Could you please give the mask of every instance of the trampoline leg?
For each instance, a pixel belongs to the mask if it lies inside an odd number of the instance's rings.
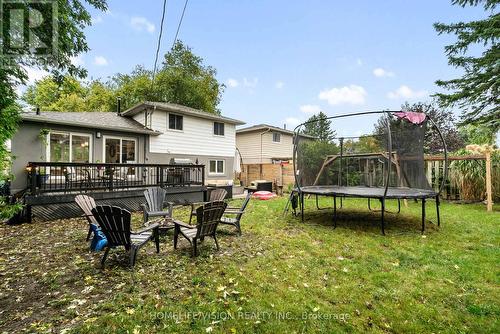
[[[421,231],[423,235],[425,228],[425,203],[426,201],[424,197],[422,200],[422,229]]]
[[[368,207],[369,211],[373,211],[371,208],[371,202],[369,197],[367,201],[368,201]]]
[[[300,192],[300,199],[301,215],[301,221],[303,224],[304,220],[304,196],[303,192]]]
[[[399,197],[398,200],[398,209],[397,213],[400,213],[401,209],[401,203]]]
[[[333,216],[334,228],[338,227],[337,226],[336,221],[337,223],[337,219],[336,204],[336,196],[333,196],[334,203],[333,208],[334,211]]]
[[[437,218],[438,228],[440,225],[440,213],[439,209],[440,203],[439,196],[436,196],[436,206]]]
[[[385,207],[385,199],[380,199],[381,203],[381,225],[382,235],[385,235],[385,223],[384,219]]]
[[[340,200],[340,208],[343,208],[343,198],[341,195]]]

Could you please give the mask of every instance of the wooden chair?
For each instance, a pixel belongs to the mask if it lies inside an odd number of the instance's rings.
[[[218,188],[213,190],[210,192],[209,201],[207,202],[224,201],[225,198],[227,194],[226,190],[222,188]],[[196,207],[198,207],[206,203],[192,203],[191,206],[191,212],[189,222],[191,225],[192,217],[196,216]]]
[[[221,217],[227,207],[227,203],[220,201],[208,203],[196,209],[197,224],[195,226],[186,224],[180,221],[174,220],[175,229],[174,234],[174,249],[176,249],[179,234],[181,235],[189,241],[192,247],[192,255],[193,257],[198,255],[197,247],[198,241],[203,241],[205,236],[211,236],[214,240],[218,251],[219,247],[216,236],[216,230]]]
[[[93,228],[97,229],[99,225],[92,213],[92,209],[96,207],[95,199],[91,197],[86,195],[77,195],[75,198],[75,202],[83,212],[83,216],[86,217],[87,220],[89,224],[89,228],[86,240],[87,241],[89,240],[92,232]]]
[[[155,217],[171,217],[170,206],[168,211],[164,211],[164,203],[166,195],[166,190],[162,188],[158,187],[150,188],[144,191],[144,196],[146,200],[146,204],[140,204],[143,210],[143,214],[144,224],[148,222],[150,218]]]
[[[252,193],[248,192],[248,193],[240,208],[232,207],[227,207],[224,213],[224,215],[221,219],[220,223],[222,224],[231,225],[236,227],[239,234],[240,236],[241,234],[241,229],[240,222],[246,208],[252,196]],[[228,215],[232,217],[224,217]]]
[[[122,246],[129,252],[130,260],[130,266],[134,266],[136,261],[137,251],[148,241],[153,238],[155,242],[157,254],[159,251],[159,224],[153,224],[139,231],[131,231],[131,213],[124,209],[115,206],[101,205],[92,209],[92,213],[96,219],[102,231],[105,235],[107,239],[107,243],[104,254],[101,260],[101,264],[103,267],[110,249]]]

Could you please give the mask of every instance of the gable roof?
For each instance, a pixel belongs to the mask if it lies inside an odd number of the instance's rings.
[[[236,119],[210,113],[200,110],[184,106],[178,104],[163,102],[155,102],[145,101],[134,106],[121,113],[122,115],[133,116],[147,109],[154,109],[186,115],[227,123],[237,125],[242,125],[246,123]]]
[[[144,127],[143,125],[131,118],[121,116],[114,112],[67,112],[41,111],[39,115],[34,112],[21,112],[21,118],[23,121],[27,121],[63,125],[108,130],[155,135],[159,135],[162,133]]]
[[[289,130],[269,125],[265,124],[257,124],[259,125],[254,125],[249,127],[237,129],[236,132],[237,134],[241,133],[245,133],[255,131],[271,131],[278,132],[286,134],[293,136],[295,134],[294,131]],[[316,139],[316,137],[310,135],[304,134],[298,134],[302,137],[314,139]]]

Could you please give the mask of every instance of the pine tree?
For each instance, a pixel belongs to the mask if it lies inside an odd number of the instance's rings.
[[[500,49],[498,41],[500,37],[500,13],[494,12],[500,0],[453,0],[452,4],[462,6],[460,7],[482,5],[485,11],[491,13],[486,19],[468,22],[462,22],[451,24],[435,23],[434,27],[439,34],[454,34],[458,37],[456,43],[445,47],[445,51],[451,66],[464,69],[464,75],[460,78],[436,81],[436,85],[452,91],[448,94],[442,93],[436,94],[442,106],[457,106],[462,108],[462,124],[473,123],[486,125],[493,129],[498,129],[500,125],[500,82],[499,78],[500,66]],[[470,48],[475,51],[478,46],[482,46],[486,49],[478,56],[466,55]]]
[[[302,133],[316,137],[319,141],[326,142],[331,142],[334,138],[336,134],[334,130],[331,129],[331,120],[328,119],[326,113],[320,112],[319,114],[311,116],[306,122],[304,132]]]

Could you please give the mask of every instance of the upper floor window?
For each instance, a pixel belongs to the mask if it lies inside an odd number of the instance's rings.
[[[168,127],[169,129],[178,130],[183,130],[183,116],[169,113],[169,118]]]
[[[214,135],[223,136],[224,136],[224,123],[216,122],[214,122],[214,127],[213,131]]]
[[[281,134],[276,132],[273,132],[273,142],[279,143],[281,139]]]

